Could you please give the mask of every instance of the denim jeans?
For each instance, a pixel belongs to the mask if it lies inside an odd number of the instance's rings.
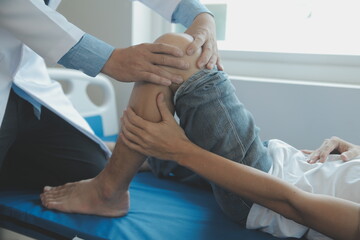
[[[264,144],[260,139],[258,135],[259,130],[255,125],[252,115],[244,107],[235,94],[235,90],[233,86],[225,73],[214,69],[212,70],[202,70],[193,75],[190,79],[180,86],[174,97],[175,108],[180,121],[181,126],[190,140],[202,148],[241,164],[247,165],[266,172],[271,168],[272,161]],[[210,182],[215,198],[222,210],[226,214],[232,219],[240,224],[244,224],[252,204],[252,202],[220,187],[215,184]],[[204,179],[187,169],[173,162],[149,158],[149,163],[154,173],[161,177],[168,177],[177,179],[184,182],[196,185],[204,185]]]

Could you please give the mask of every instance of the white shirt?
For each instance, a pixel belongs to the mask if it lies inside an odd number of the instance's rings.
[[[287,144],[279,140],[270,140],[268,148],[273,160],[273,165],[269,171],[270,174],[284,180],[289,183],[292,184],[305,191],[318,194],[323,194],[337,197],[360,203],[360,158],[346,162],[343,162],[338,155],[331,155],[325,163],[319,163],[311,164],[307,163],[306,157],[302,152]],[[306,234],[307,238],[312,240],[329,239],[325,236],[280,215],[264,207],[254,204],[251,209],[247,221],[247,228],[252,229],[258,229],[271,234],[277,237],[294,237],[299,238]]]

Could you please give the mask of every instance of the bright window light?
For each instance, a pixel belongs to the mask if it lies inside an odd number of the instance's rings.
[[[234,50],[264,52],[304,53],[327,54],[356,55],[360,55],[360,33],[357,26],[360,22],[360,13],[359,15],[360,4],[360,0],[199,0],[203,3],[214,13],[217,23],[217,27],[218,43],[221,50]],[[176,27],[177,32],[182,30]]]

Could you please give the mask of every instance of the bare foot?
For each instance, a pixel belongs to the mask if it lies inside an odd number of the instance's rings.
[[[113,192],[110,194],[104,194],[103,188],[99,184],[96,179],[91,179],[67,184],[57,187],[45,187],[44,192],[40,195],[43,206],[48,208],[70,213],[76,213],[100,215],[100,216],[117,217],[126,215],[129,208],[129,191],[123,191]]]

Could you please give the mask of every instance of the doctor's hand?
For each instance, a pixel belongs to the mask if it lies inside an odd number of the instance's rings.
[[[147,156],[153,156],[161,159],[172,160],[176,160],[181,153],[186,152],[188,144],[193,145],[186,136],[182,128],[178,125],[163,99],[164,99],[163,94],[159,94],[157,98],[157,103],[162,119],[162,121],[158,123],[149,122],[136,115],[134,111],[130,108],[125,111],[121,120],[122,122],[122,131],[120,135],[124,143],[130,148]]]
[[[334,152],[342,155],[340,155],[340,156],[343,161],[348,161],[360,155],[360,146],[352,144],[344,140],[337,137],[332,137],[329,139],[325,139],[321,146],[319,148],[314,151],[306,150],[301,150],[306,154],[310,154],[308,162],[311,163],[321,162],[325,162],[327,158],[330,154]]]
[[[224,70],[218,52],[217,44],[216,39],[216,28],[214,18],[210,14],[206,13],[202,13],[197,16],[194,20],[192,24],[185,32],[194,37],[194,40],[192,44],[190,44],[186,51],[189,56],[195,53],[198,48],[202,47],[202,53],[200,57],[197,62],[197,66],[200,68],[206,67],[208,69],[212,69],[216,65],[219,70]]]
[[[167,66],[185,70],[189,68],[189,64],[180,58],[184,55],[183,51],[176,47],[166,44],[147,44],[145,43],[121,49],[115,49],[109,59],[105,64],[101,72],[121,82],[132,82],[145,81],[167,86],[169,86],[173,83],[181,84],[183,81],[182,77],[169,72],[158,66]]]

